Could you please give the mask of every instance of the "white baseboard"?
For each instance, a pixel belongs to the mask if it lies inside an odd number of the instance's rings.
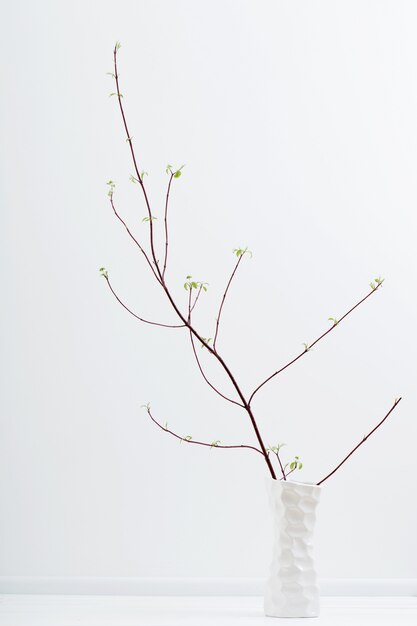
[[[258,596],[263,595],[264,580],[260,578],[149,578],[115,577],[33,577],[14,576],[16,577],[0,577],[0,593],[11,594],[117,595],[158,596]],[[320,582],[321,596],[393,596],[417,596],[417,579],[322,579]]]

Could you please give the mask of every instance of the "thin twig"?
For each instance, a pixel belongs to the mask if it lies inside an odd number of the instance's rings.
[[[145,258],[157,281],[161,282],[159,277],[156,272],[145,250],[134,236],[129,228],[126,223],[120,215],[116,209],[113,198],[113,192],[110,197],[111,206],[115,215],[125,228],[128,234],[142,253]]]
[[[137,179],[141,187],[144,197],[148,213],[150,231],[150,242],[152,257],[158,274],[162,280],[161,272],[159,268],[154,246],[153,228],[153,224],[150,204],[141,174],[140,173],[133,147],[133,140],[129,132],[122,102],[122,95],[120,92],[119,79],[117,63],[117,53],[118,47],[116,43],[114,50],[114,75],[116,86],[117,97],[122,118],[126,134],[126,141],[128,142]]]
[[[165,205],[164,221],[165,233],[165,252],[163,268],[162,275],[162,279],[164,280],[166,270],[168,253],[168,215],[169,195],[172,181],[174,176],[174,172],[171,172],[170,175],[167,191]]]
[[[149,407],[147,407],[147,411],[151,419],[159,428],[175,437],[180,440],[189,443],[203,446],[212,448],[229,449],[235,449],[240,448],[253,450],[259,453],[263,456],[263,451],[253,446],[247,445],[222,445],[215,443],[211,443],[197,441],[186,437],[182,437],[166,427],[159,423],[153,416]]]
[[[380,427],[394,410],[401,400],[401,396],[400,398],[396,399],[392,407],[380,422],[367,434],[339,464],[327,475],[322,480],[317,483],[317,485],[320,485],[335,473],[347,460],[376,430]]]
[[[195,346],[194,339],[192,332],[190,327],[190,340],[194,356],[198,366],[198,368],[202,376],[205,381],[219,396],[228,401],[240,407],[244,408],[243,404],[240,403],[226,396],[215,387],[209,380],[206,375],[202,366]],[[191,325],[191,314],[196,302],[195,300],[193,307],[191,304],[191,296],[192,290],[191,286],[189,290],[188,307],[188,324]],[[196,299],[197,300],[199,293]],[[200,289],[201,292],[201,286]]]
[[[297,468],[293,468],[293,469],[289,471],[289,472],[285,474],[285,479],[284,477],[279,480],[286,480],[289,475],[293,473],[296,469]]]
[[[216,328],[213,343],[213,349],[216,350],[216,344],[219,328],[220,319],[224,303],[230,286],[236,272],[242,259],[246,252],[244,251],[239,257],[237,262],[227,284],[225,291],[223,295],[219,309],[216,322]]]
[[[134,317],[142,322],[149,324],[169,328],[181,328],[185,327],[185,324],[177,325],[171,325],[167,324],[159,323],[142,318],[135,313],[123,302],[115,291],[107,275],[104,275],[108,286],[110,290],[116,299],[126,311],[127,311]]]
[[[335,329],[335,327],[361,304],[366,300],[374,293],[378,290],[382,283],[380,283],[357,303],[351,308],[335,323],[326,331],[319,336],[314,342],[310,344],[297,356],[266,379],[254,390],[249,399],[249,406],[251,403],[253,398],[258,391],[268,382],[301,358],[315,345],[322,339]]]
[[[188,293],[188,317],[187,319],[189,325],[191,322],[191,305],[192,291],[192,287],[190,286]]]
[[[193,304],[192,305],[190,309],[190,314],[193,311],[197,303],[201,293],[202,289],[203,289],[203,285],[201,284],[199,288]]]
[[[277,451],[275,453],[277,457],[282,475],[282,480],[286,481],[286,476],[284,468],[282,465],[282,463],[279,454],[279,449],[277,449]]]

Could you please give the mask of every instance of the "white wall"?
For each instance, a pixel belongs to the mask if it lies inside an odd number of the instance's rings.
[[[179,443],[155,428],[139,405],[151,401],[156,416],[182,434],[227,443],[255,442],[247,417],[212,394],[198,374],[184,332],[142,326],[116,305],[97,269],[104,264],[121,295],[142,315],[169,322],[175,318],[150,279],[145,265],[110,212],[105,181],[117,180],[117,204],[142,238],[144,206],[138,190],[128,180],[132,169],[110,77],[114,41],[121,40],[120,69],[124,101],[141,166],[149,172],[148,183],[155,213],[161,217],[167,163],[188,164],[172,193],[169,281],[178,299],[185,304],[184,277],[188,272],[211,283],[195,319],[204,336],[212,335],[218,301],[233,264],[232,247],[250,245],[254,259],[244,261],[225,308],[219,347],[247,391],[329,327],[328,316],[341,314],[367,292],[369,280],[380,273],[387,279],[383,288],[301,361],[266,387],[253,403],[266,443],[287,441],[289,454],[300,454],[306,466],[299,478],[309,482],[325,475],[386,412],[397,395],[405,398],[390,419],[324,487],[316,537],[319,566],[322,577],[416,577],[416,336],[415,254],[417,186],[417,8],[414,2],[151,1],[51,2],[11,2],[3,12],[1,128],[2,212],[2,390],[0,575],[8,576],[264,576],[272,543],[264,483],[267,473],[260,456],[243,451],[210,451]],[[207,363],[219,385],[230,390],[219,371]]]

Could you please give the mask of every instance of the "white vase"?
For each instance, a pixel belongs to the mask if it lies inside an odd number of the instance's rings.
[[[268,487],[274,530],[274,540],[272,564],[266,586],[264,603],[265,615],[273,617],[318,617],[320,608],[317,578],[312,553],[312,543],[315,524],[315,512],[319,500],[321,488],[316,485],[296,482],[269,479]]]

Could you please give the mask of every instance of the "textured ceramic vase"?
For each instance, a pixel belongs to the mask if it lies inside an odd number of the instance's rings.
[[[268,487],[274,530],[274,540],[272,564],[266,586],[264,606],[266,615],[273,617],[317,617],[319,613],[319,592],[312,552],[312,545],[315,522],[315,512],[319,500],[321,488],[315,485],[270,479],[268,483]]]

